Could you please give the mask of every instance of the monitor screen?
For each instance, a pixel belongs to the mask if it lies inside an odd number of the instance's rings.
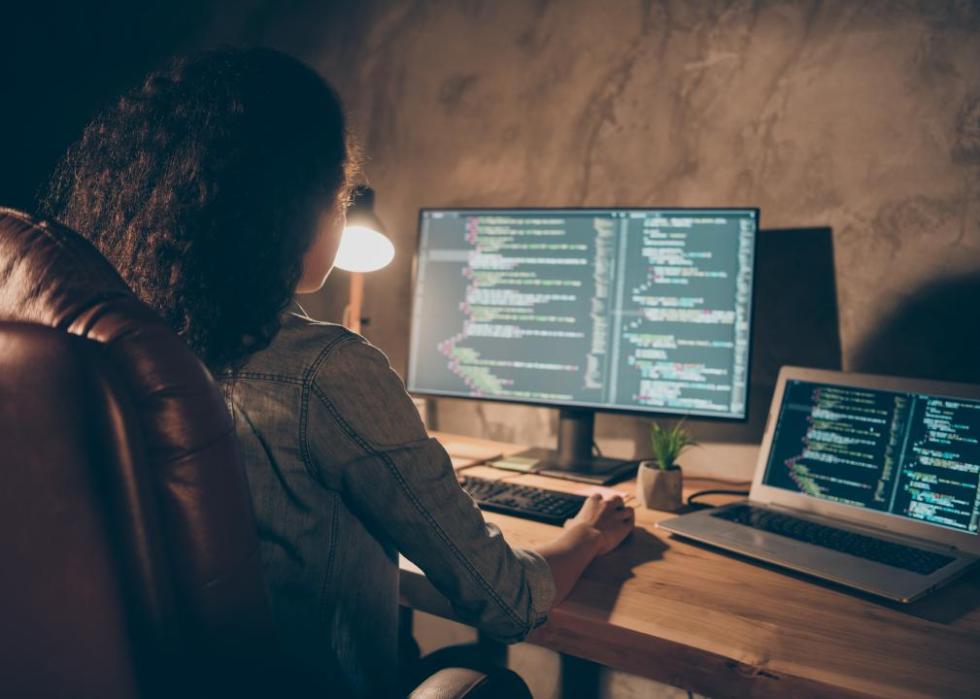
[[[977,533],[980,516],[980,401],[965,399],[789,380],[786,384],[763,481],[765,485],[799,492],[818,498],[877,511],[966,532]]]
[[[480,209],[421,211],[407,384],[410,391],[421,394],[599,409],[739,418],[746,416],[754,260],[758,213],[756,209]]]

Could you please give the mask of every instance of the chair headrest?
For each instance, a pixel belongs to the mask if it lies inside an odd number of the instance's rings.
[[[79,235],[60,225],[35,219],[25,213],[0,207],[0,317],[6,320],[36,323],[65,330],[74,334],[87,336],[91,329],[83,326],[92,309],[106,303],[129,305],[128,313],[146,314],[131,302],[136,300],[125,283],[102,255]]]

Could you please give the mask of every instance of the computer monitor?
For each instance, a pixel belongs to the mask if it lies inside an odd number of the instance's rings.
[[[590,482],[608,482],[629,473],[635,464],[593,457],[593,418],[596,410],[653,415],[694,416],[740,420],[746,418],[752,314],[754,257],[759,211],[751,208],[422,209],[414,285],[407,387],[413,394],[541,405],[560,408],[558,451],[533,450],[524,455],[527,469]]]

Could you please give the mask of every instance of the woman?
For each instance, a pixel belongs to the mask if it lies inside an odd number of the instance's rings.
[[[400,380],[379,350],[344,328],[285,312],[293,294],[318,291],[331,269],[341,233],[356,158],[347,138],[342,108],[334,92],[315,72],[281,53],[256,49],[211,51],[180,60],[155,74],[92,122],[58,168],[43,204],[44,212],[85,234],[115,265],[135,292],[172,324],[224,384],[242,446],[258,523],[264,568],[278,632],[294,658],[347,695],[380,695],[392,691],[397,647],[398,551],[418,564],[467,621],[504,640],[518,640],[544,621],[551,606],[565,597],[591,559],[616,547],[633,527],[632,511],[620,499],[592,498],[554,541],[533,551],[511,549],[459,487],[446,452],[428,436]]]

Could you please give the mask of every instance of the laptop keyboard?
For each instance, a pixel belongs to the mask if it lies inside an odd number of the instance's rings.
[[[952,557],[829,526],[746,504],[737,504],[711,514],[715,517],[799,541],[838,551],[887,565],[925,575],[932,573],[954,560]]]

